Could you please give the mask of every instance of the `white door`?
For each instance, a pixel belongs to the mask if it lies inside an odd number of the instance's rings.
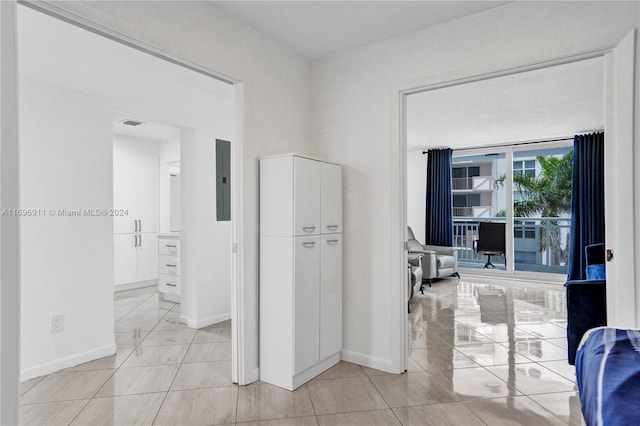
[[[131,233],[137,231],[137,226],[135,222],[137,215],[136,165],[134,154],[125,143],[117,141],[114,141],[113,162],[113,169],[114,181],[113,185],[114,203],[114,208],[127,210],[127,214],[120,216],[114,216],[114,234]]]
[[[294,235],[315,235],[320,233],[320,213],[321,163],[320,162],[297,157],[294,157]]]
[[[136,159],[136,185],[135,185],[137,205],[137,218],[139,221],[139,232],[158,232],[158,195],[159,187],[158,180],[159,170],[158,157],[139,153]]]
[[[137,248],[137,269],[138,281],[144,281],[156,279],[158,278],[158,250],[157,233],[139,233],[139,244]]]
[[[131,283],[137,281],[137,247],[140,237],[135,234],[114,234],[114,285]]]
[[[328,234],[321,236],[321,248],[320,255],[321,259],[320,278],[320,359],[323,359],[340,351],[342,347],[342,234]]]
[[[322,163],[321,169],[321,233],[338,233],[342,232],[342,168],[338,165],[327,163]]]
[[[319,361],[319,301],[320,294],[319,290],[320,278],[320,236],[312,236],[300,237],[294,237],[294,312],[294,374],[298,374],[315,364]]]

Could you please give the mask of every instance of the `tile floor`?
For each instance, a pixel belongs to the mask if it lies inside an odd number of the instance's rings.
[[[232,385],[230,378],[230,326],[228,322],[196,331],[178,323],[179,305],[158,300],[153,290],[147,289],[118,293],[115,301],[118,354],[23,383],[20,412],[23,425],[61,424],[102,425],[228,425],[235,424],[272,426],[341,425],[508,425],[583,424],[573,370],[566,362],[564,331],[566,314],[564,292],[561,287],[539,287],[487,285],[449,279],[439,281],[412,300],[408,326],[410,345],[409,372],[400,376],[342,362],[292,393],[262,382],[242,387]]]

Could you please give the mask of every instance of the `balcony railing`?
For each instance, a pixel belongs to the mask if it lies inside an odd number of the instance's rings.
[[[493,176],[473,176],[475,177],[461,178],[452,178],[452,190],[469,191],[490,191],[494,189],[493,180]]]
[[[514,242],[515,270],[555,273],[566,273],[569,244],[569,236],[570,218],[545,217],[543,218],[524,218],[516,219],[513,227]],[[458,249],[458,256],[460,267],[482,268],[486,261],[486,256],[476,254],[473,249],[473,242],[478,239],[478,226],[481,221],[505,222],[505,218],[495,217],[454,217],[454,244]],[[501,256],[495,256],[490,260],[499,269],[505,269],[505,258]]]
[[[491,206],[469,206],[467,207],[453,207],[453,217],[470,217],[474,218],[483,217],[492,217],[493,207]]]

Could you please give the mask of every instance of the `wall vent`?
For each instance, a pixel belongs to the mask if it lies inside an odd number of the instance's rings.
[[[135,127],[140,125],[144,123],[143,122],[132,120],[127,119],[122,121],[119,123],[126,125]]]

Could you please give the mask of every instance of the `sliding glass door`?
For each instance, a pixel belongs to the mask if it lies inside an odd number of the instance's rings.
[[[535,272],[562,274],[567,273],[568,236],[570,224],[572,145],[570,139],[560,142],[507,146],[499,149],[478,149],[454,152],[452,176],[454,223],[454,243],[458,247],[459,265],[464,268],[488,269],[519,273]],[[503,249],[483,250],[482,238],[488,239],[480,233],[482,221],[503,225],[490,225],[490,239],[494,245],[504,237]]]
[[[568,236],[570,224],[572,152],[572,146],[518,151],[513,152],[513,227],[514,269],[518,271],[526,271],[567,274]]]
[[[480,238],[480,224],[484,222],[492,222],[505,223],[506,200],[504,186],[497,178],[505,175],[506,165],[505,152],[494,152],[474,155],[454,156],[452,163],[452,175],[454,230],[454,243],[458,248],[459,266],[473,268],[488,268],[505,270],[507,265],[505,253],[499,253],[499,249],[492,254],[487,254],[483,250],[483,242]]]

